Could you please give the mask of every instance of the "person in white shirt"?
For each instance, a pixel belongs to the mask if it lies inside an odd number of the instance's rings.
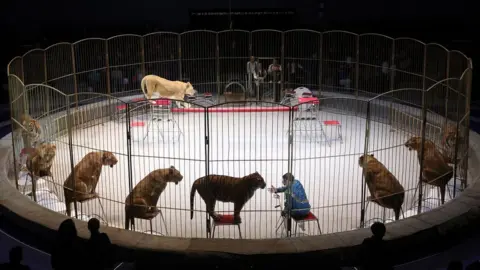
[[[259,83],[258,82],[258,72],[257,74],[258,66],[258,62],[256,61],[254,56],[251,56],[249,61],[247,63],[247,72],[248,78],[247,83],[248,83],[247,87],[248,93],[249,91],[251,95],[255,93],[252,88],[252,82],[254,81],[256,86],[258,87]]]

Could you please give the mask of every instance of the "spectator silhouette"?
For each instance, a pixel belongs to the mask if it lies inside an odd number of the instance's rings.
[[[20,246],[16,246],[11,249],[9,253],[9,261],[8,263],[0,264],[0,269],[9,270],[30,270],[30,267],[21,264],[21,262],[23,258],[23,251],[21,247]]]
[[[99,220],[95,218],[91,218],[88,222],[88,228],[91,234],[90,238],[87,243],[89,269],[107,269],[111,268],[113,264],[111,243],[109,237],[104,233],[99,233],[100,224]]]
[[[451,261],[448,266],[447,269],[448,270],[463,270],[463,263],[460,261]]]
[[[65,219],[60,225],[57,234],[57,238],[54,244],[51,255],[51,264],[53,269],[58,270],[70,270],[81,269],[83,268],[81,264],[83,263],[84,259],[83,253],[78,241],[77,236],[77,231],[74,223],[72,219]]]
[[[385,270],[393,269],[393,266],[391,262],[391,257],[386,244],[383,238],[386,232],[386,229],[384,224],[380,222],[375,222],[371,227],[371,229],[373,236],[365,239],[362,244],[363,250],[363,269],[368,270],[380,269]]]

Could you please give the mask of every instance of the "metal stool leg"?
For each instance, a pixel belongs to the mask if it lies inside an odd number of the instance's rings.
[[[211,238],[213,239],[215,236],[215,232],[216,228],[215,223],[214,221],[213,226]]]
[[[341,130],[341,126],[338,126],[337,129],[337,131],[339,135],[340,142],[343,143],[343,138]]]
[[[168,235],[168,231],[166,223],[166,221],[161,210],[159,210],[161,218],[163,222],[165,229],[165,234]]]
[[[238,229],[239,233],[240,240],[241,239],[242,239],[241,229],[239,224],[237,224]]]
[[[295,226],[294,235],[296,236],[297,235],[297,231],[298,223],[299,222],[295,221]]]
[[[101,202],[100,198],[98,197],[97,197],[102,213],[104,218],[108,217],[107,216],[104,210],[103,205]],[[108,226],[108,223],[105,219],[105,221],[107,224]]]
[[[322,234],[321,228],[319,222],[318,218],[317,220],[316,220],[320,235]]]
[[[150,226],[150,233],[153,234],[153,224],[152,219],[149,220]]]

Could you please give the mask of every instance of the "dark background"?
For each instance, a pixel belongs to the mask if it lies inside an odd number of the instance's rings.
[[[115,1],[105,0],[63,1],[7,0],[1,2],[0,9],[2,46],[0,64],[2,72],[1,77],[3,88],[7,87],[6,68],[9,60],[34,48],[43,48],[61,41],[73,42],[86,37],[107,37],[119,34],[143,34],[155,31],[168,31],[179,32],[196,29],[226,30],[230,27],[229,16],[198,16],[200,12],[215,11],[229,13],[229,0],[178,0],[164,1],[142,0],[131,1],[123,0]],[[418,0],[387,1],[383,0],[271,0],[231,0],[230,4],[232,11],[282,11],[285,15],[267,15],[233,16],[233,28],[246,30],[263,29],[277,29],[281,30],[303,28],[318,30],[346,30],[358,33],[374,32],[388,35],[392,37],[408,36],[427,42],[436,42],[444,45],[449,49],[457,49],[472,57],[474,62],[478,52],[473,51],[474,28],[473,23],[475,12],[473,1]],[[8,93],[4,88],[0,95],[0,103],[4,104],[8,103]],[[480,99],[480,95],[472,90],[473,99]]]

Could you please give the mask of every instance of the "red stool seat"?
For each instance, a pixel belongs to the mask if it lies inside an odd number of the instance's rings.
[[[145,126],[145,122],[141,121],[132,121],[130,124],[131,127],[143,127]]]
[[[329,126],[335,126],[340,125],[340,122],[336,120],[325,120],[327,121],[323,121],[324,125]]]
[[[234,215],[219,215],[219,220],[215,221],[217,224],[217,226],[222,225],[237,225],[235,224],[234,223]]]
[[[296,223],[295,225],[294,234],[296,235],[298,224],[300,222],[302,223],[314,221],[315,223],[316,221],[320,234],[322,234],[321,229],[318,218],[310,211],[305,217],[297,219],[292,216],[292,218],[295,222]]]
[[[239,236],[241,240],[242,238],[241,230],[240,228],[240,224],[234,223],[234,215],[218,215],[219,219],[218,221],[213,220],[213,227],[212,238],[214,238],[215,234],[215,230],[216,226],[226,226],[230,225],[237,226],[239,232]]]
[[[300,104],[303,103],[319,104],[319,102],[318,98],[314,97],[307,97],[303,98],[304,97],[298,99],[298,100]]]
[[[128,107],[127,106],[126,104],[124,104],[116,106],[116,109],[120,111],[123,110],[124,110]]]
[[[204,97],[211,97],[214,96],[210,93],[204,93]]]
[[[304,222],[311,221],[315,221],[319,219],[311,212],[309,212],[305,217],[298,219],[292,216],[293,219],[298,222],[299,221],[306,221]]]
[[[153,100],[152,103],[153,105],[160,106],[169,106],[171,104],[171,100],[165,99],[159,99],[157,100]]]

